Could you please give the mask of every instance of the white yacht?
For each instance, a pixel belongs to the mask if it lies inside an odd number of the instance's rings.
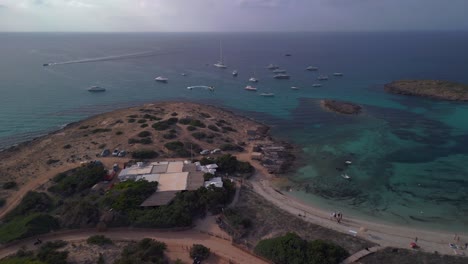
[[[333,73],[333,77],[334,76],[340,77],[343,76],[343,73],[337,72]]]
[[[318,67],[312,66],[308,66],[306,69],[306,70],[311,71],[317,71],[318,69]]]
[[[260,96],[267,97],[274,97],[274,93],[261,93]]]
[[[257,88],[249,85],[250,86],[246,86],[244,89],[248,91],[257,91]]]
[[[319,83],[315,84],[312,84],[312,87],[320,87],[323,85],[321,84],[317,84]]]
[[[164,82],[165,84],[168,80],[168,78],[160,76],[157,77],[153,80],[160,82]]]
[[[277,65],[273,64],[269,64],[267,67],[267,69],[272,70],[278,69],[279,67]]]
[[[236,70],[235,69],[232,73],[233,76],[236,77],[238,76],[238,71]]]
[[[290,79],[290,76],[286,74],[282,73],[283,74],[277,74],[273,76],[273,78],[278,79]]]
[[[351,177],[347,174],[345,173],[341,175],[344,179],[351,179]]]
[[[282,69],[276,69],[272,71],[274,72],[272,73],[277,73],[275,74],[280,73],[286,73],[286,70]]]
[[[90,92],[102,92],[106,91],[106,89],[98,86],[92,86],[87,89]]]
[[[249,80],[249,82],[254,82],[254,83],[258,82],[258,79],[254,78],[256,77],[251,77]]]
[[[293,86],[290,88],[293,90],[298,90],[300,88]]]
[[[227,68],[228,67],[224,64],[223,57],[222,45],[220,41],[220,58],[218,62],[214,64],[215,67],[223,69]]]
[[[319,75],[317,78],[317,80],[327,80],[330,78],[326,75]]]

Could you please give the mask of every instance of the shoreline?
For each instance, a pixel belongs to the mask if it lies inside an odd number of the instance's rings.
[[[409,229],[403,226],[371,221],[354,217],[345,216],[341,225],[330,220],[330,212],[315,204],[305,202],[284,192],[277,192],[271,182],[275,177],[267,172],[265,168],[250,158],[249,150],[242,152],[240,156],[247,156],[247,160],[257,169],[256,175],[249,181],[256,192],[279,208],[297,215],[305,212],[305,219],[321,226],[345,233],[350,234],[349,229],[358,232],[361,227],[366,227],[369,231],[364,234],[366,239],[379,244],[407,248],[414,237],[418,237],[424,251],[432,252],[437,251],[446,254],[453,254],[447,244],[453,242],[453,234],[442,231],[431,231],[418,228]],[[55,136],[61,136],[71,129],[78,129],[83,124],[105,117],[148,106],[158,106],[186,104],[186,101],[166,101],[151,103],[114,110],[110,112],[101,113],[76,122],[72,122],[60,129],[51,132],[45,135],[18,144],[1,151],[0,154],[19,151],[23,148],[35,147]],[[77,166],[77,161],[60,166],[49,167],[37,178],[32,177],[16,191],[13,199],[10,197],[4,207],[0,208],[0,217],[10,210],[21,197],[21,190],[35,190],[56,173],[67,167]],[[203,105],[199,103],[190,103],[192,107],[197,107],[207,109],[216,109],[223,116],[230,116],[230,118],[253,123],[259,126],[263,126],[270,130],[269,126],[253,119],[236,113],[229,109],[225,109],[216,105]],[[467,232],[458,234],[462,237],[463,244],[467,242]],[[266,137],[274,141],[268,132]],[[289,170],[297,170],[294,165]],[[282,179],[286,177],[276,177]]]

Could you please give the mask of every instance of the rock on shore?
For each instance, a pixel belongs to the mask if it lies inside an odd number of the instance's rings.
[[[468,101],[468,85],[448,81],[436,80],[400,80],[385,84],[384,88],[386,92],[397,94],[417,96],[427,97],[437,99],[443,100],[458,101]]]
[[[321,106],[326,109],[335,112],[343,114],[358,114],[361,112],[362,108],[361,106],[350,102],[341,101],[325,99],[320,101]]]

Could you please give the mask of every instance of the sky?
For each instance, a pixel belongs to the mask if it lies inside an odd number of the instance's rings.
[[[426,30],[442,31],[447,30],[468,30],[468,0],[0,0],[0,32],[15,32],[19,31],[34,32],[86,32],[90,31],[103,32],[217,32],[274,31],[403,31]]]

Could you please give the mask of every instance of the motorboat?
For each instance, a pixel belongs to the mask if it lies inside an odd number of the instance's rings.
[[[258,79],[254,78],[256,77],[251,77],[249,80],[249,82],[254,82],[254,83],[258,82]]]
[[[257,88],[249,85],[250,86],[246,86],[244,89],[248,91],[257,91]]]
[[[292,55],[288,53],[284,55],[286,56],[287,57],[293,56]]]
[[[333,73],[333,76],[339,77],[343,76],[343,73],[338,72],[334,72],[336,73]]]
[[[156,81],[165,83],[168,82],[168,78],[160,76],[156,77],[154,80]]]
[[[346,160],[345,163],[347,165],[351,165],[352,163],[352,161],[348,160]]]
[[[87,89],[90,92],[102,92],[106,91],[106,89],[98,86],[92,86]]]
[[[312,87],[320,87],[323,85],[321,84],[317,84],[319,83],[315,84],[312,84]]]
[[[277,74],[273,76],[273,78],[278,79],[290,79],[290,76],[286,74],[282,73],[284,74]]]
[[[286,70],[280,69],[276,69],[272,71],[274,72],[272,73],[277,73],[275,74],[282,73],[286,73]]]
[[[274,93],[261,93],[260,96],[267,97],[274,97]]]
[[[340,175],[345,179],[351,179],[351,177],[347,174],[345,173]]]
[[[224,64],[223,57],[222,45],[220,41],[220,58],[218,62],[214,64],[215,67],[223,69],[227,68],[228,67]]]
[[[320,81],[324,80],[328,80],[329,78],[329,77],[325,75],[321,75],[317,77],[317,80],[322,80]]]
[[[235,69],[232,73],[233,76],[236,77],[238,76],[238,71],[236,70]]]
[[[187,74],[185,73],[181,73],[181,76],[187,76]]]
[[[296,90],[298,90],[300,88],[293,86],[292,85],[291,89]]]
[[[277,65],[273,64],[269,64],[267,67],[267,69],[272,70],[278,69],[279,67]]]
[[[306,69],[306,70],[311,71],[317,71],[318,69],[318,67],[312,66],[308,66]]]

